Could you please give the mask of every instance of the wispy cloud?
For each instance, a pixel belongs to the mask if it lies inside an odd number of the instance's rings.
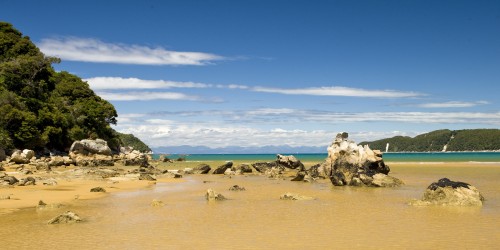
[[[271,93],[275,93],[291,95],[303,95],[326,96],[336,96],[359,97],[384,98],[398,98],[417,97],[425,95],[417,92],[410,92],[391,90],[375,90],[354,88],[338,86],[333,86],[331,87],[300,88],[290,89],[282,88],[278,88],[256,87],[252,89],[253,91]]]
[[[42,39],[38,46],[45,55],[56,56],[64,60],[103,63],[129,64],[150,65],[206,65],[218,60],[223,60],[225,57],[214,54],[199,52],[183,52],[167,50],[161,47],[150,47],[138,45],[129,45],[118,43],[107,43],[97,39],[73,37],[64,37],[60,38],[54,38]]]
[[[190,82],[165,81],[163,80],[147,80],[136,78],[109,77],[108,77],[95,77],[84,79],[84,81],[87,81],[92,89],[96,90],[107,89],[158,89],[181,88],[206,88],[211,87],[211,85],[202,83]]]
[[[476,106],[489,104],[489,102],[485,101],[468,102],[456,101],[448,101],[450,102],[432,103],[426,103],[418,105],[418,107],[429,108],[461,108],[474,107]]]
[[[139,101],[162,100],[171,100],[192,101],[204,101],[200,97],[196,96],[187,95],[182,93],[170,92],[96,92],[101,97],[109,101]]]

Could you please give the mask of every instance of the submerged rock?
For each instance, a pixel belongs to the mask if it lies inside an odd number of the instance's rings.
[[[230,191],[244,191],[247,190],[243,187],[238,186],[240,185],[235,185],[229,188]]]
[[[436,182],[432,183],[426,190],[421,200],[414,200],[409,203],[412,205],[421,206],[432,205],[455,206],[482,206],[484,198],[481,194],[477,189],[477,188],[467,183],[462,182],[452,181],[447,178],[443,178]]]
[[[205,195],[205,196],[208,201],[221,201],[226,199],[223,195],[216,192],[212,189],[208,189]]]
[[[402,185],[403,182],[387,175],[391,170],[384,162],[382,158],[382,153],[378,150],[371,150],[366,144],[365,146],[357,145],[354,141],[348,140],[348,133],[338,133],[333,143],[328,148],[328,156],[324,163],[311,171],[314,175],[321,175],[313,172],[321,169],[327,177],[329,177],[333,185],[340,186],[348,185],[357,186],[392,187]]]
[[[64,213],[60,215],[59,215],[52,219],[48,221],[48,224],[55,224],[70,223],[74,223],[81,222],[82,220],[76,213],[69,211],[68,211]]]
[[[307,196],[305,196],[293,193],[286,193],[280,196],[281,201],[282,200],[314,200],[315,198]]]

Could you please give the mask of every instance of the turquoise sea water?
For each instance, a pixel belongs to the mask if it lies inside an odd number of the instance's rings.
[[[430,153],[428,152],[420,153],[384,153],[383,157],[385,162],[500,162],[500,152],[434,152]],[[246,161],[250,162],[263,161],[274,161],[276,158],[276,154],[194,154],[190,155],[168,155],[169,158],[174,160],[181,156],[185,156],[187,161],[237,161]],[[323,154],[292,154],[298,159],[304,162],[322,162],[327,156],[326,152]],[[158,160],[159,155],[154,154],[153,157]]]

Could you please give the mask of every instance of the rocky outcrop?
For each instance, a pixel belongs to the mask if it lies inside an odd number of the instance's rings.
[[[19,181],[16,177],[12,176],[5,175],[2,177],[0,177],[0,182],[2,182],[2,184],[9,185],[14,185],[18,183]]]
[[[209,165],[205,164],[201,164],[197,166],[193,169],[193,173],[196,174],[205,174],[210,173],[208,172],[212,169],[211,168]]]
[[[333,143],[328,148],[328,156],[324,163],[320,167],[324,173],[331,181],[333,185],[340,186],[348,185],[357,186],[390,187],[401,185],[402,182],[393,177],[386,177],[390,170],[389,166],[386,166],[382,158],[382,153],[378,150],[371,150],[366,144],[365,146],[357,145],[354,141],[348,140],[348,133],[338,133]]]
[[[277,166],[276,162],[259,162],[257,163],[253,163],[252,166],[253,167],[260,173],[264,173],[268,170],[274,167],[278,167]]]
[[[129,166],[145,166],[149,165],[148,160],[148,155],[137,150],[133,150],[133,148],[129,147],[123,148],[122,146],[120,154],[116,158],[124,164],[122,165]]]
[[[155,179],[152,175],[145,173],[141,173],[139,177],[139,180],[155,181],[156,181],[156,177]]]
[[[208,189],[205,195],[205,197],[207,200],[208,201],[221,201],[227,199],[221,194],[216,192],[212,189]]]
[[[22,179],[21,179],[18,184],[20,186],[36,185],[36,179],[32,177],[27,177]]]
[[[443,178],[436,182],[432,183],[426,190],[421,200],[414,200],[410,202],[411,205],[422,206],[432,205],[455,206],[483,206],[484,198],[481,194],[477,189],[477,188],[467,183],[455,181],[452,181],[447,178]]]
[[[305,196],[293,193],[286,193],[280,196],[281,201],[282,200],[314,200],[315,198],[307,196]]]
[[[111,155],[111,150],[108,146],[106,141],[100,139],[92,140],[88,139],[86,140],[76,141],[71,145],[69,156],[74,161],[77,166],[95,167],[98,166],[114,166],[114,161]]]
[[[226,162],[224,165],[220,166],[214,170],[213,174],[224,174],[226,170],[231,168],[233,166],[233,162],[229,161],[230,162]]]
[[[277,154],[277,158],[276,163],[281,166],[286,167],[284,168],[296,169],[300,171],[304,170],[304,165],[300,162],[302,161],[297,160],[295,156],[291,155],[285,156],[286,155]]]
[[[81,222],[82,220],[76,213],[69,211],[68,211],[64,213],[60,215],[59,215],[52,219],[48,221],[48,224],[59,224],[74,223]]]
[[[23,150],[15,150],[12,154],[9,161],[17,164],[22,164],[29,163],[31,159],[35,157],[35,154],[33,150],[25,149]]]
[[[253,171],[251,166],[247,164],[240,164],[236,166],[234,166],[230,169],[235,172],[240,174],[247,173],[252,173]]]
[[[87,139],[83,140],[73,142],[73,143],[69,151],[77,154],[90,155],[88,154],[110,155],[111,155],[111,150],[108,146],[106,141],[101,139],[92,140],[91,139]]]

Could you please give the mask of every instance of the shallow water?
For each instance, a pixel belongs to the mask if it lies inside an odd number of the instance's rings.
[[[500,165],[451,166],[398,164],[392,166],[392,175],[405,181],[406,185],[400,188],[383,189],[344,187],[334,187],[328,182],[307,183],[268,179],[262,176],[238,176],[231,178],[215,175],[198,175],[186,176],[184,183],[159,183],[150,189],[112,194],[105,198],[96,200],[76,201],[74,205],[57,210],[36,212],[34,208],[0,216],[0,237],[3,249],[22,249],[35,247],[42,249],[206,249],[335,249],[366,248],[370,249],[393,248],[418,249],[496,249],[500,243]],[[409,200],[421,197],[426,186],[442,177],[467,182],[476,186],[487,199],[483,207],[454,208],[450,207],[413,207],[406,204]],[[64,225],[46,225],[46,221],[65,210],[72,210],[85,219],[83,223]],[[231,200],[209,203],[203,198],[207,188],[213,188]],[[287,191],[315,197],[313,201],[283,201],[278,198]],[[162,200],[166,205],[162,207],[150,207],[152,199]],[[228,191],[229,187],[236,184],[245,187],[246,191]]]

